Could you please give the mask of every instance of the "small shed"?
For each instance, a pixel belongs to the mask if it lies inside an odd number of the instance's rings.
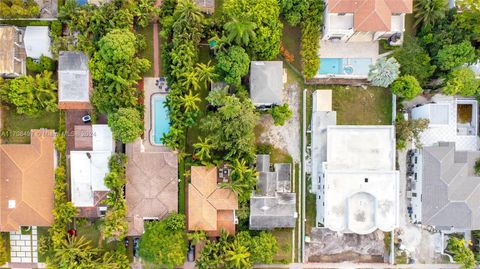
[[[283,61],[252,61],[250,71],[250,97],[253,103],[256,107],[263,108],[271,107],[274,105],[282,105],[283,77]]]
[[[25,32],[24,40],[27,57],[35,59],[39,59],[43,55],[52,58],[52,54],[50,51],[51,40],[49,34],[49,26],[27,26]]]

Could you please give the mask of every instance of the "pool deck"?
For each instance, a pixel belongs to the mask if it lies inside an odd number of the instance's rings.
[[[159,78],[145,77],[144,80],[144,140],[143,144],[146,152],[157,152],[162,151],[167,152],[171,151],[167,147],[159,145],[155,145],[151,143],[152,139],[151,135],[151,131],[153,127],[152,125],[151,112],[151,99],[152,95],[159,93],[166,93],[160,90],[158,86],[155,85],[155,81]]]
[[[322,58],[371,58],[374,64],[379,57],[379,41],[371,42],[346,42],[340,41],[336,42],[320,40],[320,46],[319,57]]]

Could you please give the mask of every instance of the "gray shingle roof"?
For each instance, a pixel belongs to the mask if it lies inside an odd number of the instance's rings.
[[[251,61],[250,78],[250,97],[254,105],[261,105],[282,104],[283,76],[283,61]]]
[[[59,54],[58,78],[59,82],[59,102],[89,102],[89,81],[88,58],[83,52],[62,51]]]
[[[282,228],[291,228],[295,227],[296,217],[296,193],[291,193],[291,164],[285,163],[280,163],[274,164],[275,172],[270,171],[270,155],[257,155],[257,169],[258,173],[257,192],[253,194],[250,200],[250,229],[255,230]]]
[[[480,156],[480,152],[476,151],[460,152],[455,150],[455,143],[439,143],[439,145],[431,146],[423,148],[423,170],[422,193],[422,223],[439,227],[454,227],[458,229],[480,229],[480,198],[480,177],[475,175],[473,169],[475,162]]]

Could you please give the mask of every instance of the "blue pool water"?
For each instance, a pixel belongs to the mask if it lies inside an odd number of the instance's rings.
[[[320,58],[320,67],[317,73],[319,75],[361,75],[365,76],[368,75],[369,67],[372,63],[372,59],[368,58]]]
[[[168,110],[165,106],[166,96],[162,94],[157,94],[152,97],[152,106],[153,128],[153,132],[154,130],[153,136],[154,144],[162,144],[161,138],[162,138],[164,134],[168,133],[170,129],[170,125],[169,121]]]
[[[77,3],[80,5],[85,5],[87,2],[87,0],[77,0]]]

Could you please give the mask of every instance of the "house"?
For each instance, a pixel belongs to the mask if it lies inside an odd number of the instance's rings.
[[[282,105],[283,77],[283,61],[252,61],[250,71],[250,97],[253,103],[256,107],[263,108],[271,107],[274,105]]]
[[[27,26],[25,31],[24,40],[25,48],[27,57],[34,59],[39,59],[42,55],[47,57],[52,58],[52,54],[50,51],[51,40],[49,34],[49,26]]]
[[[90,103],[91,87],[91,80],[88,65],[88,58],[83,52],[63,51],[59,53],[58,66],[58,107],[61,109],[91,109],[92,107]]]
[[[424,146],[430,146],[442,142],[455,142],[456,149],[460,151],[474,151],[479,150],[478,125],[478,102],[473,98],[459,98],[451,96],[446,96],[438,94],[432,97],[431,102],[417,107],[413,108],[411,112],[412,119],[429,119],[429,126],[420,136],[420,143]]]
[[[277,228],[294,228],[297,220],[296,205],[296,193],[291,191],[291,164],[287,163],[278,163],[274,164],[274,172],[270,171],[270,155],[257,155],[256,167],[258,174],[257,191],[251,196],[250,203],[250,209],[249,228],[252,230],[271,230]]]
[[[144,221],[164,219],[169,213],[177,212],[178,208],[178,159],[176,154],[172,152],[152,151],[148,152],[144,149],[141,138],[134,142],[126,145],[126,152],[128,159],[126,170],[126,176],[127,180],[126,189],[127,217],[129,224],[128,236],[141,236],[144,231]]]
[[[31,138],[30,144],[0,144],[0,175],[1,179],[0,188],[0,231],[4,232],[11,231],[20,231],[20,226],[51,226],[54,220],[52,211],[54,206],[54,199],[53,195],[54,183],[54,173],[56,161],[53,142],[55,134],[53,130],[32,130],[30,134]]]
[[[442,230],[468,231],[480,229],[480,187],[480,177],[473,172],[476,161],[480,159],[480,151],[465,151],[457,149],[455,142],[440,142],[414,151],[410,158],[414,173],[407,181],[407,197],[411,206],[410,215],[412,222],[433,226],[437,229]]]
[[[208,168],[204,166],[193,166],[191,169],[191,182],[188,186],[188,214],[187,225],[189,231],[204,230],[208,236],[213,237],[219,236],[222,230],[232,235],[235,234],[235,225],[237,221],[234,211],[238,209],[238,202],[236,194],[227,188],[221,188],[217,183],[217,167]]]
[[[104,182],[104,178],[109,172],[108,162],[110,157],[114,151],[114,143],[111,130],[107,125],[89,125],[76,130],[75,144],[86,149],[82,150],[74,150],[70,151],[70,168],[71,190],[71,198],[73,205],[79,209],[79,217],[84,217],[93,218],[102,216],[106,211],[106,207],[102,203],[109,191]]]
[[[27,57],[24,44],[24,30],[13,26],[4,26],[0,26],[0,77],[13,78],[21,75],[26,74],[26,64],[25,62]]]
[[[314,94],[312,125],[312,183],[312,190],[317,196],[317,226],[322,226],[334,231],[343,233],[370,234],[378,229],[388,233],[398,227],[399,185],[399,173],[395,169],[395,132],[393,126],[337,126],[331,111],[322,111],[332,108],[329,103],[330,93],[328,91]],[[327,100],[319,100],[323,97]]]
[[[385,39],[389,40],[391,45],[400,44],[403,39],[403,34],[405,26],[405,14],[413,12],[413,0],[325,0],[325,7],[323,40],[341,40],[347,42],[352,42],[373,41],[381,39]]]
[[[215,10],[215,0],[195,0],[195,1],[197,5],[200,9],[203,12],[207,14],[213,14]]]

